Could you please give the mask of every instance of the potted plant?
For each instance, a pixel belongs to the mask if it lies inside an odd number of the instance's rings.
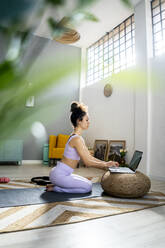
[[[127,149],[120,149],[120,154],[121,158],[120,162],[120,166],[126,167],[127,165],[125,160],[125,156],[127,152]]]

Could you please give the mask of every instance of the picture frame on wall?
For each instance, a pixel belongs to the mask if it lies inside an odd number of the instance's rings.
[[[107,154],[106,157],[106,161],[115,161],[120,162],[121,157],[120,155],[120,151],[121,149],[125,149],[126,147],[126,141],[124,140],[110,140],[108,144]]]
[[[104,161],[106,160],[106,156],[108,147],[108,140],[95,140],[94,147],[94,157]]]

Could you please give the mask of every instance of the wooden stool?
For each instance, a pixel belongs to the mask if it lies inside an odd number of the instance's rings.
[[[103,176],[101,180],[101,185],[104,190],[108,195],[126,198],[135,198],[144,196],[149,190],[151,186],[151,183],[149,177],[138,171],[134,174],[111,173],[108,170]]]

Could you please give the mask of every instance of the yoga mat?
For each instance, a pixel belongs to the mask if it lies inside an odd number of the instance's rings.
[[[92,192],[88,193],[65,193],[49,192],[45,191],[45,187],[37,188],[17,189],[10,189],[0,190],[0,207],[22,206],[26,205],[41,204],[54,202],[69,201],[81,199],[86,198],[90,198],[94,197],[101,196],[103,192],[103,190],[101,187],[100,183],[94,183],[92,186]]]

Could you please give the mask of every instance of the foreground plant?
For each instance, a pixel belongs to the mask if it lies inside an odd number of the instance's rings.
[[[44,116],[44,111],[49,106],[58,106],[63,103],[63,99],[60,98],[52,99],[43,98],[38,107],[30,111],[25,110],[25,104],[28,99],[33,96],[40,98],[48,90],[58,85],[63,78],[68,76],[79,69],[79,62],[67,57],[65,64],[57,61],[53,64],[49,61],[45,61],[45,65],[39,63],[38,68],[39,74],[35,74],[31,72],[32,62],[23,64],[23,58],[30,43],[32,38],[32,34],[39,23],[46,10],[51,7],[54,11],[53,16],[49,16],[47,20],[50,31],[53,38],[59,37],[65,31],[65,27],[68,23],[72,25],[76,25],[85,20],[98,21],[97,17],[85,10],[90,5],[97,1],[95,0],[77,0],[75,6],[69,11],[65,9],[66,4],[69,4],[69,1],[61,0],[42,0],[38,1],[34,0],[17,0],[13,1],[2,1],[0,4],[0,34],[7,42],[7,48],[3,59],[0,64],[0,120],[1,140],[15,134],[20,130],[26,133],[26,127],[28,128],[33,122],[41,120],[43,116],[49,121],[50,118],[56,119],[56,112],[52,117],[51,115]],[[64,10],[64,14],[65,18],[61,20],[56,18],[58,12],[60,8]],[[129,1],[121,0],[128,5]]]

